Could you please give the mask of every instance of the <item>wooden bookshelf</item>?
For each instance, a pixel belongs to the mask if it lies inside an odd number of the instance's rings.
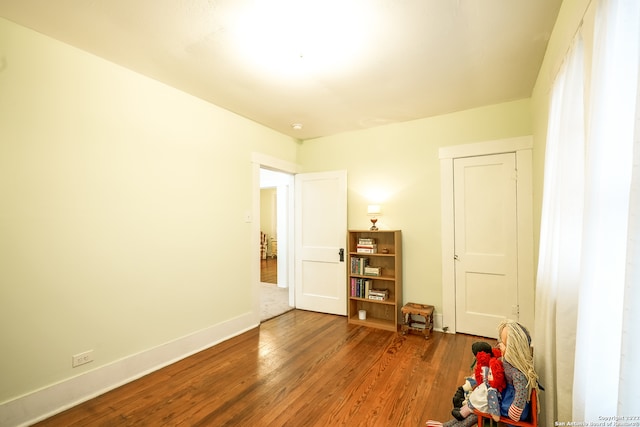
[[[402,293],[402,236],[400,230],[381,230],[377,231],[363,230],[348,230],[348,275],[347,286],[348,308],[348,323],[373,327],[393,331],[397,331],[402,317],[400,312],[403,304]],[[370,299],[371,289],[375,291],[385,291],[388,295],[385,300]],[[364,266],[381,269],[379,275],[366,274]],[[359,310],[366,310],[366,319],[362,320],[359,316]],[[360,251],[373,251],[373,253],[359,252]],[[359,242],[367,242],[360,245]],[[370,248],[373,244],[376,248]]]

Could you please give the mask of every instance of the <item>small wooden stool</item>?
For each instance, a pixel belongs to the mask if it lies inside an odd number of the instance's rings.
[[[421,333],[428,339],[433,328],[433,314],[434,306],[415,303],[408,303],[401,309],[403,316],[403,322],[401,329],[402,334],[404,335],[411,331]]]

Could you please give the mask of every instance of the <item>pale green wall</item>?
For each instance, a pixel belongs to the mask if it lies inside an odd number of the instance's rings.
[[[532,133],[530,100],[520,100],[406,123],[390,125],[323,138],[305,141],[300,148],[299,162],[307,172],[346,169],[348,176],[348,228],[368,228],[370,223],[366,213],[367,204],[378,201],[382,206],[383,214],[377,224],[383,229],[402,229],[404,257],[404,300],[435,305],[437,313],[442,310],[441,265],[440,176],[439,147],[528,135]]]
[[[243,220],[252,203],[252,176],[251,153],[256,151],[294,163],[298,144],[287,137],[172,88],[14,24],[0,18],[0,338],[0,402],[193,333],[252,310],[250,263],[258,250],[251,245],[251,225]],[[95,362],[72,370],[71,355],[93,348]]]
[[[251,205],[251,151],[256,151],[303,165],[306,171],[348,170],[349,228],[369,227],[365,206],[372,200],[383,204],[382,227],[404,230],[405,301],[432,303],[441,310],[439,147],[534,134],[534,221],[539,224],[548,98],[551,82],[590,0],[565,0],[532,98],[467,111],[304,142],[301,146],[284,136],[159,83],[0,19],[0,338],[0,402],[207,327],[250,310],[250,278],[246,266],[255,250],[251,245],[250,226],[242,218]],[[70,355],[93,347],[97,361],[85,368],[70,369]]]
[[[260,231],[265,233],[271,238],[277,238],[277,226],[276,221],[277,219],[274,214],[276,214],[276,188],[262,188],[260,191]]]

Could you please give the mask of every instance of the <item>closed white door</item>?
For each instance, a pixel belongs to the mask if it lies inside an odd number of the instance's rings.
[[[347,228],[346,193],[346,171],[335,171],[318,173],[297,174],[295,178],[295,255],[295,300],[296,308],[326,313],[342,315],[347,314],[345,251]]]
[[[454,159],[454,197],[456,316],[456,330],[460,332],[489,337],[497,338],[497,327],[501,321],[507,318],[517,319],[518,311],[517,230],[517,189],[516,158],[515,153],[500,154]]]

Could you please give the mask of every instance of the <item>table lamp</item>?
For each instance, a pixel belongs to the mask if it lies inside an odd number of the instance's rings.
[[[378,227],[376,225],[377,219],[378,221],[377,216],[381,214],[381,209],[380,205],[368,205],[367,210],[367,214],[371,217],[370,221],[372,222],[372,225],[370,229],[372,231],[378,231]]]

